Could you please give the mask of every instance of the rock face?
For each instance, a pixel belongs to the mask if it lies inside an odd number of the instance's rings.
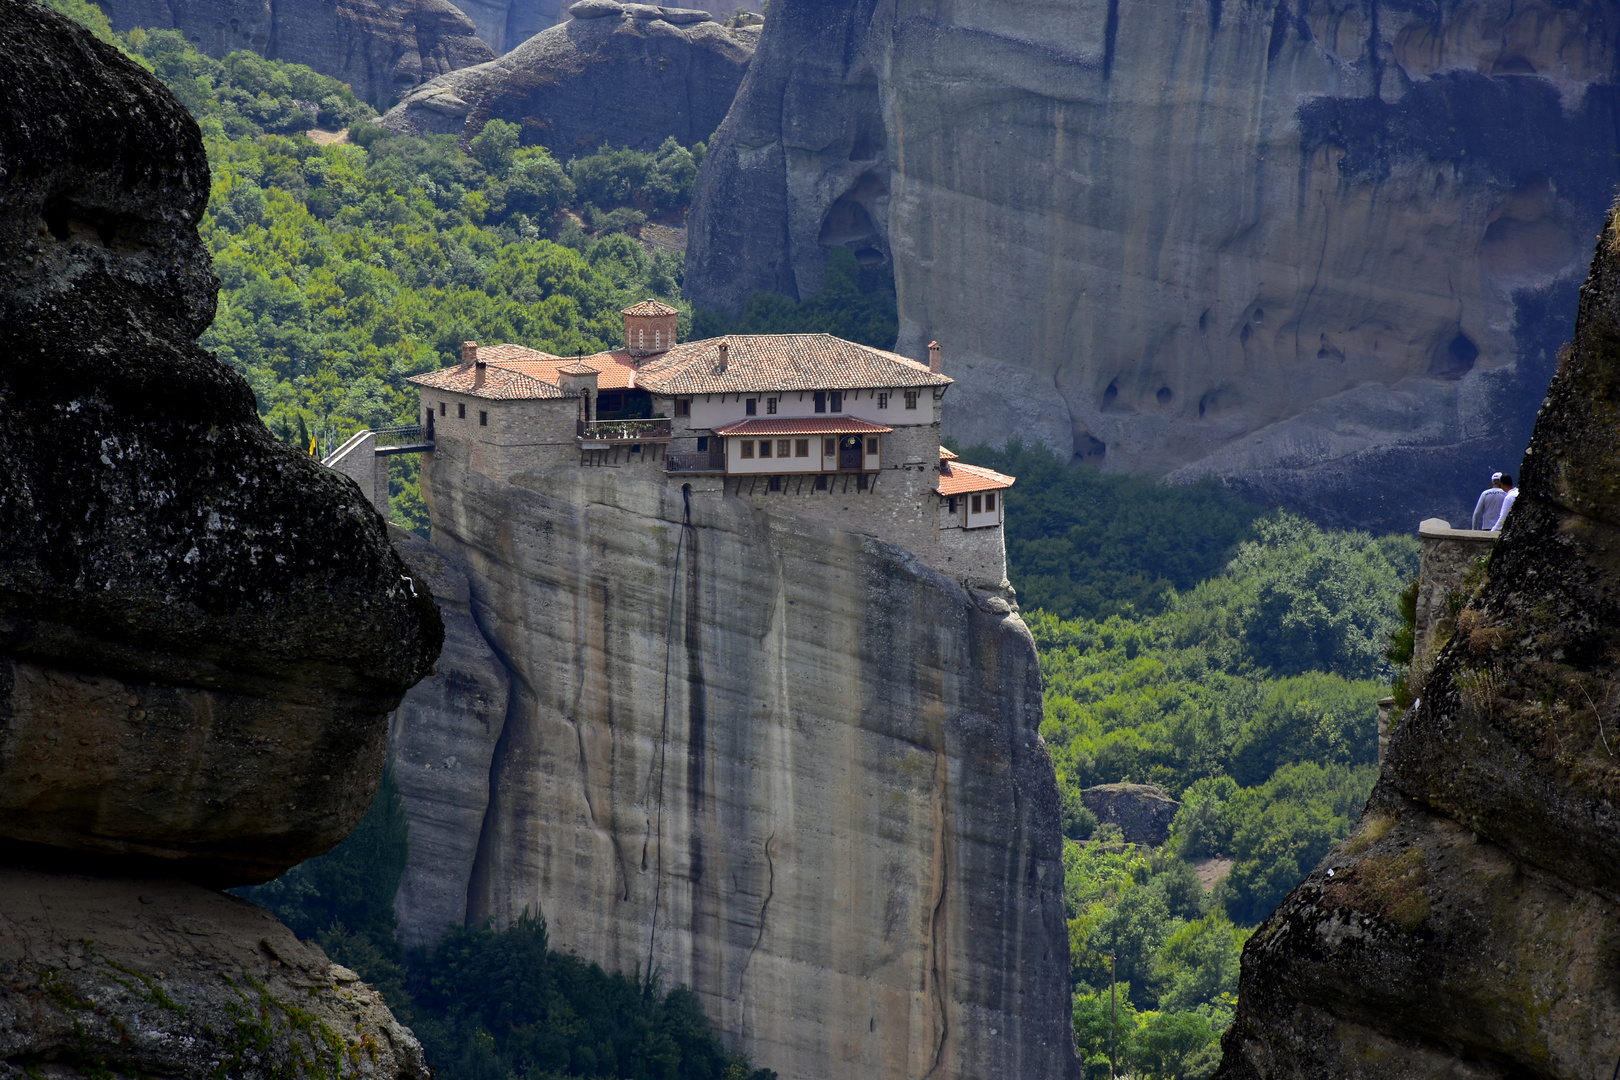
[[[575,6],[584,16],[541,33],[498,60],[436,78],[411,93],[381,120],[384,127],[414,134],[437,133],[476,134],[490,118],[519,123],[525,145],[543,145],[562,158],[591,153],[605,144],[651,151],[672,134],[685,146],[709,139],[725,117],[751,60],[754,38],[748,30],[725,30],[702,11],[592,0]]]
[[[418,1040],[394,1019],[376,992],[253,904],[182,881],[57,875],[0,867],[0,1077],[105,1074],[180,1077],[230,1076],[262,1080],[299,1074],[430,1080]]]
[[[1458,618],[1455,636],[1440,652],[1418,703],[1393,731],[1379,784],[1355,833],[1329,855],[1253,936],[1245,950],[1238,1016],[1226,1037],[1221,1077],[1569,1077],[1610,1075],[1620,1052],[1620,969],[1613,927],[1620,912],[1620,760],[1615,688],[1620,679],[1620,515],[1620,455],[1620,234],[1611,215],[1581,301],[1572,354],[1553,381],[1525,458],[1520,495],[1491,558],[1488,583]]]
[[[389,753],[410,825],[409,857],[395,902],[400,938],[408,946],[433,945],[448,925],[465,923],[467,890],[488,805],[491,759],[506,722],[510,675],[481,634],[471,612],[469,581],[425,540],[391,526],[395,548],[436,599],[445,625],[445,643],[433,675],[415,686],[392,717]]]
[[[147,73],[73,23],[28,0],[0,0],[0,33],[9,59],[0,76],[0,458],[0,1002],[0,1078],[55,1075],[431,1080],[419,1046],[372,991],[257,907],[200,886],[258,882],[333,846],[370,804],[384,760],[387,712],[434,661],[443,631],[430,597],[389,547],[383,523],[352,483],[270,438],[244,381],[194,344],[213,315],[216,285],[196,229],[210,186],[199,132],[178,102]]]
[[[611,468],[556,467],[495,483],[473,470],[462,444],[446,440],[423,467],[438,549],[470,578],[472,615],[512,674],[510,704],[493,761],[488,804],[467,889],[467,919],[510,923],[526,906],[544,911],[554,942],[614,971],[655,970],[694,989],[731,1046],[789,1080],[1078,1076],[1071,1035],[1057,789],[1039,736],[1040,678],[1030,635],[1000,595],[968,592],[889,544],[736,499],[693,493]]]
[[[381,109],[427,78],[490,60],[497,54],[483,28],[449,0],[208,0],[180,5],[161,0],[103,0],[102,6],[117,31],[139,26],[181,30],[199,49],[217,58],[244,48],[272,59],[303,64],[349,84],[356,95]],[[515,10],[500,25],[521,30],[531,21]],[[480,8],[480,14],[496,19],[496,3]],[[511,0],[511,8],[525,7],[520,0]]]
[[[478,36],[499,55],[509,52],[536,34],[553,26],[565,17],[566,0],[459,0],[457,5],[475,24]]]
[[[1087,809],[1096,815],[1100,824],[1114,824],[1120,827],[1126,842],[1156,846],[1163,844],[1168,838],[1171,826],[1180,804],[1155,785],[1122,784],[1095,785],[1082,791],[1082,800]]]
[[[120,54],[31,3],[0,4],[0,32],[12,61],[0,75],[0,288],[0,695],[0,842],[139,860],[173,874],[226,885],[264,880],[341,840],[369,805],[386,749],[385,715],[431,664],[443,633],[432,603],[389,547],[383,523],[352,484],[272,440],[244,381],[194,344],[212,316],[216,286],[195,228],[208,194],[208,170],[196,126],[161,85]]]
[[[898,286],[902,353],[937,338],[973,412],[947,410],[946,427],[965,443],[1039,438],[1080,462],[1192,478],[1213,471],[1259,497],[1298,504],[1324,520],[1404,528],[1430,513],[1462,521],[1489,472],[1519,453],[1567,323],[1584,244],[1599,224],[1615,179],[1618,6],[1611,0],[1450,3],[1431,8],[1379,2],[1168,5],[1164,0],[998,0],[968,5],[777,0],[749,78],[706,160],[693,207],[686,287],[696,303],[736,311],[755,289],[805,296],[818,286],[827,248],[847,245],[868,265],[891,264]]]

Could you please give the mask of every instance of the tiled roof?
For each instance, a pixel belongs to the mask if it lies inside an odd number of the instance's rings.
[[[1010,488],[1015,482],[1015,478],[984,467],[970,465],[957,461],[948,461],[941,464],[941,479],[934,492],[942,496],[956,496],[964,494]]]
[[[665,316],[678,314],[677,309],[665,305],[653,299],[648,299],[622,310],[622,314],[632,316]]]
[[[478,350],[478,358],[490,363],[499,363],[509,360],[534,359],[540,358],[555,359],[551,354],[509,342],[496,345],[480,346]]]
[[[570,363],[556,368],[556,372],[574,375],[582,375],[599,374],[599,368],[584,364],[580,359]]]
[[[467,363],[410,378],[408,381],[426,389],[433,389],[490,399],[540,399],[573,397],[556,386],[523,373],[493,364],[486,363],[483,384],[476,386],[475,364]]]
[[[492,365],[496,364],[543,382],[556,384],[559,371],[581,363],[599,372],[598,388],[604,390],[629,388],[638,384],[634,360],[626,352],[600,353],[581,358],[561,357],[519,345],[503,344],[498,346],[480,347],[479,355]]]
[[[957,460],[959,456],[942,445],[939,450],[940,458],[943,461],[953,461]]]
[[[724,427],[714,429],[716,436],[848,434],[878,434],[892,432],[892,428],[849,417],[749,419]]]
[[[851,342],[826,334],[786,334],[778,335],[738,335],[681,344],[644,362],[637,376],[638,385],[660,394],[680,394],[936,387],[949,385],[953,379],[930,372],[927,366],[898,355]],[[729,343],[727,367],[719,371],[719,344],[723,340]]]

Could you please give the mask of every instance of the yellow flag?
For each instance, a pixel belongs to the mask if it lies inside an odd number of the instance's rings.
[[[317,437],[312,437],[309,449],[309,456],[316,456],[317,452]]]

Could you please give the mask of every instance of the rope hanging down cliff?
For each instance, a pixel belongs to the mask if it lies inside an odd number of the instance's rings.
[[[663,678],[663,691],[662,720],[655,770],[657,782],[655,889],[645,976],[650,981],[652,977],[658,917],[661,903],[663,816],[664,807],[663,788],[669,712],[669,685],[673,637],[673,627],[679,586],[681,560],[688,532],[691,528],[690,515],[690,484],[683,484],[682,489],[684,507],[682,525],[672,570],[670,598],[666,630],[666,653]],[[644,800],[652,787],[653,774],[650,773]]]

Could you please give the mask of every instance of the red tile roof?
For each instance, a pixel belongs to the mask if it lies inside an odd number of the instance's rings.
[[[678,314],[677,310],[653,299],[648,299],[622,310],[622,314],[632,316],[665,316]]]
[[[957,461],[948,461],[941,464],[941,480],[934,490],[941,496],[957,496],[962,494],[1010,488],[1017,478],[983,467],[970,465]]]
[[[879,434],[892,432],[892,428],[848,417],[832,417],[828,418],[805,418],[749,419],[724,427],[714,429],[716,435],[738,436],[844,434]]]
[[[898,355],[823,334],[788,334],[784,335],[741,335],[681,344],[645,360],[639,368],[628,352],[604,352],[582,358],[582,362],[599,371],[598,389],[643,388],[657,394],[673,395],[867,389],[902,389],[949,386],[954,380],[929,371],[927,366]],[[520,393],[521,383],[506,381],[511,390],[498,395],[480,392],[480,396],[553,398],[568,395],[557,389],[558,371],[579,361],[508,343],[478,348],[488,370],[499,368],[525,376],[544,387],[531,394]],[[471,365],[462,365],[408,380],[417,385],[450,390],[460,383],[454,374]],[[727,369],[718,371],[720,340],[729,342]],[[472,393],[470,375],[465,381],[470,387],[456,392]]]
[[[937,387],[951,385],[952,379],[930,372],[927,366],[896,354],[864,346],[826,334],[783,334],[775,335],[731,335],[726,338],[683,343],[642,363],[637,384],[659,394],[681,394]],[[719,345],[722,339],[729,343],[727,366],[719,371]]]
[[[535,399],[562,398],[574,396],[549,383],[534,378],[521,372],[486,363],[483,385],[476,385],[475,364],[467,363],[411,378],[407,381],[427,389],[434,389],[488,399]]]
[[[939,450],[941,461],[953,461],[957,460],[959,456],[942,445]]]

